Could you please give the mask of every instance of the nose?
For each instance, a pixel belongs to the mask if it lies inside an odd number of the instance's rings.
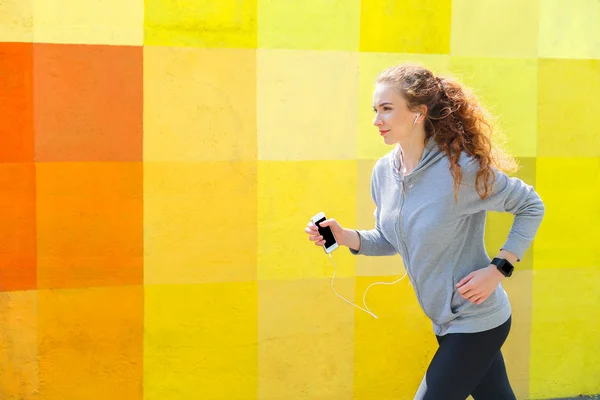
[[[381,120],[378,116],[377,114],[374,119],[373,124],[374,126],[379,127],[382,125],[382,121]]]

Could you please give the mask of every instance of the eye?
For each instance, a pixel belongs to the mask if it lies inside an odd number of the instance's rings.
[[[391,109],[391,107],[386,106],[385,105],[383,109],[386,111],[392,110]]]

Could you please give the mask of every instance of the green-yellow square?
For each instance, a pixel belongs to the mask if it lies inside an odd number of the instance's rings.
[[[450,40],[452,5],[452,0],[432,0],[410,1],[384,0],[361,1],[360,32],[360,51],[367,52],[423,53],[448,54],[450,49]]]
[[[314,0],[292,1],[265,0],[258,3],[258,48],[274,48],[354,51],[358,50],[360,23],[360,0],[341,1],[333,0]]]
[[[600,92],[600,60],[540,59],[538,75],[538,156],[547,157],[600,157],[600,136],[598,129],[598,117],[600,113],[600,102],[597,97]]]
[[[534,253],[534,269],[597,268],[600,264],[600,231],[598,227],[600,223],[600,158],[545,158],[537,158],[536,173],[536,189],[545,204],[545,215],[535,240]]]
[[[595,59],[600,59],[600,3],[596,0],[574,0],[567,3],[563,0],[540,0],[539,56],[545,58]]]
[[[284,280],[304,278],[324,278],[333,276],[335,266],[321,247],[310,241],[304,230],[312,217],[320,212],[324,212],[327,218],[334,218],[345,228],[351,228],[355,225],[356,161],[330,161],[294,162],[258,161],[258,280]],[[346,247],[340,247],[331,254],[338,270],[337,276],[353,276],[355,269],[355,258]]]
[[[594,268],[572,268],[566,264],[561,268],[535,271],[533,286],[533,299],[530,364],[530,394],[529,399],[568,398],[578,395],[590,395],[600,393],[600,339],[600,323],[597,317],[600,303],[600,268],[597,262]],[[568,249],[558,247],[556,253],[574,254]],[[570,232],[554,233],[561,236],[568,236]],[[587,225],[592,226],[591,220]]]
[[[335,295],[331,288],[330,279],[303,279],[287,281],[259,281],[259,319],[258,330],[259,398],[276,400],[283,399],[332,399],[349,400],[353,398],[352,384],[354,379],[353,362],[355,308]],[[335,278],[334,287],[339,294],[350,301],[355,302],[354,293],[355,283],[353,278]]]
[[[506,148],[512,155],[520,157],[535,157],[537,142],[537,59],[517,58],[484,58],[458,57],[452,56],[450,63],[452,72],[469,88],[475,92],[481,102],[497,119],[498,127],[506,140]]]
[[[356,108],[357,88],[358,54],[350,52],[285,50],[258,50],[257,84],[258,156],[260,160],[352,160],[356,158],[357,112]]]
[[[231,0],[145,0],[145,45],[179,46],[213,48],[256,48],[257,42],[257,0],[247,0],[243,1]]]
[[[494,0],[452,0],[452,25],[451,54],[460,56],[489,57],[520,57],[533,58],[537,57],[539,5],[537,1],[507,0],[500,1]]]
[[[446,55],[414,54],[361,53],[359,59],[358,114],[358,158],[362,160],[376,160],[392,150],[394,146],[389,146],[384,143],[377,129],[373,124],[374,119],[373,104],[373,94],[375,87],[375,80],[378,74],[389,67],[403,63],[417,63],[430,69],[436,74],[448,74],[450,57]]]
[[[258,329],[258,298],[256,282],[233,283],[232,282],[191,285],[146,285],[144,301],[144,399],[151,400],[208,399],[257,399],[258,363],[257,333]]]

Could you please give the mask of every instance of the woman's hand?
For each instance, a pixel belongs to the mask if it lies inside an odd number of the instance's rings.
[[[326,227],[330,227],[335,238],[339,245],[344,245],[344,230],[341,226],[335,219],[332,218],[324,221],[320,224],[322,228]],[[309,235],[309,241],[314,241],[316,246],[322,246],[325,244],[325,240],[323,238],[319,233],[316,225],[310,220],[304,231]]]
[[[488,298],[492,294],[499,284],[504,279],[504,275],[499,271],[495,265],[491,264],[489,266],[472,272],[456,284],[458,291],[463,298],[476,304],[480,304]]]

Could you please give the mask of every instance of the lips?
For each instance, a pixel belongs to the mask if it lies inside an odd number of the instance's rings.
[[[379,131],[382,136],[389,132],[389,130],[379,130]]]

